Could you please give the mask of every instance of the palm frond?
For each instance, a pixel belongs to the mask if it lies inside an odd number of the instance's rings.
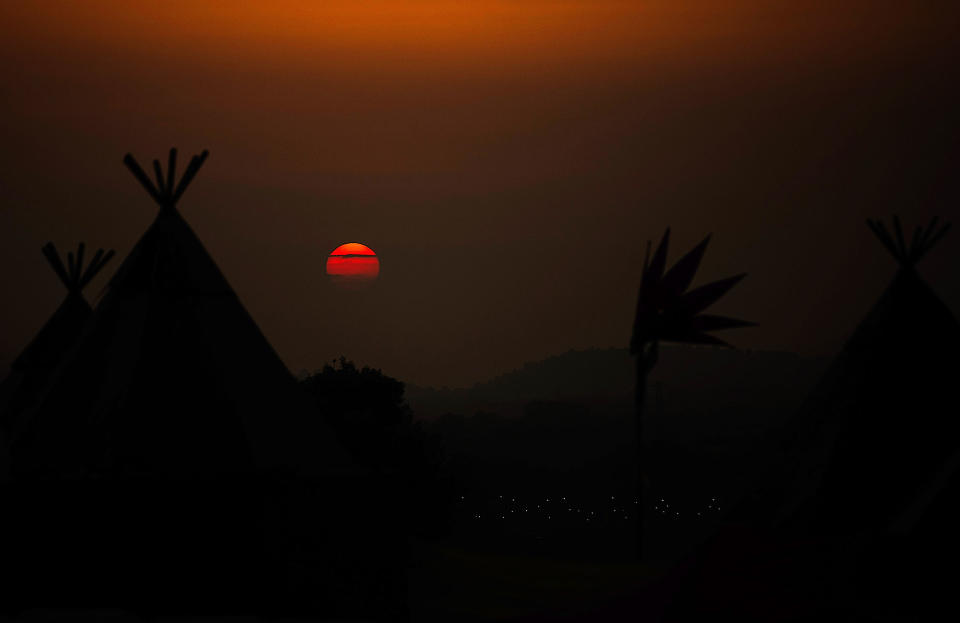
[[[704,314],[699,314],[691,319],[690,324],[691,328],[698,331],[711,331],[758,326],[757,323],[720,316]]]
[[[670,229],[667,228],[641,279],[640,298],[645,303],[652,303],[659,288],[665,268],[668,249],[669,245]]]
[[[707,236],[703,241],[696,246],[679,260],[666,272],[661,281],[661,289],[665,297],[670,298],[681,295],[691,284],[704,255],[711,237]]]
[[[679,297],[676,303],[677,312],[692,316],[704,310],[718,300],[745,277],[747,273],[737,275],[701,286]]]
[[[669,270],[665,271],[670,231],[668,227],[651,259],[648,244],[638,298],[630,347],[631,353],[637,355],[642,354],[645,345],[665,341],[721,345],[728,346],[724,341],[709,335],[709,331],[754,326],[752,322],[719,316],[699,314],[714,303],[746,276],[742,274],[701,286],[689,292],[685,292],[692,282],[704,256],[711,237],[707,237],[678,260]]]

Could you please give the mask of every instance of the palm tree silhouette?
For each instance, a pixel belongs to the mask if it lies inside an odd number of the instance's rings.
[[[643,428],[642,423],[648,376],[658,359],[658,343],[662,341],[730,346],[725,342],[709,334],[710,331],[751,326],[756,323],[700,313],[714,303],[745,277],[745,273],[710,283],[688,291],[710,240],[709,235],[665,272],[670,232],[667,228],[652,258],[648,241],[640,287],[630,348],[632,355],[636,357],[635,404],[635,424],[637,451],[636,509],[637,517],[637,559],[642,557],[644,506],[643,486],[644,472]]]

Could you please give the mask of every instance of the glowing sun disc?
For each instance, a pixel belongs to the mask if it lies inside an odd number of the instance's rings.
[[[329,254],[326,264],[326,273],[333,280],[340,283],[351,282],[360,282],[371,281],[378,276],[380,268],[379,259],[374,251],[361,243],[351,242],[339,246]]]

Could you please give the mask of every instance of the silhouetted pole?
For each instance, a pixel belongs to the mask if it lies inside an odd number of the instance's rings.
[[[645,513],[644,479],[645,475],[645,458],[643,418],[649,374],[656,362],[658,354],[658,343],[654,341],[646,346],[641,354],[636,357],[635,369],[636,373],[635,386],[635,428],[637,455],[636,466],[635,498],[636,536],[636,555],[638,560],[642,559]]]

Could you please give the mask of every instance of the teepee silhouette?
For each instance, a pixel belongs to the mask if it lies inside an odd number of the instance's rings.
[[[898,266],[892,281],[865,314],[804,403],[779,434],[761,447],[754,491],[732,504],[721,528],[698,552],[699,566],[677,598],[676,620],[704,620],[720,612],[736,620],[936,620],[955,607],[956,574],[950,572],[960,555],[960,421],[956,414],[960,323],[915,269],[950,229],[935,219],[906,237],[896,216],[890,229],[878,220],[867,221],[870,229]]]
[[[0,427],[10,438],[15,436],[19,416],[34,403],[50,378],[55,368],[75,343],[91,313],[92,309],[81,292],[112,258],[115,251],[98,249],[88,264],[84,264],[85,245],[81,242],[75,252],[68,252],[66,266],[52,241],[40,249],[53,271],[66,289],[67,295],[55,312],[12,363],[9,374],[0,386]]]
[[[791,470],[797,478],[780,510],[781,520],[829,534],[875,533],[905,522],[923,505],[924,493],[937,479],[960,448],[960,422],[951,406],[956,404],[956,383],[960,376],[960,322],[920,276],[915,266],[951,228],[934,218],[927,227],[918,227],[908,242],[898,218],[894,216],[892,233],[880,221],[868,220],[869,227],[898,264],[897,274],[880,298],[866,314],[798,413],[786,449],[795,457]]]
[[[381,514],[390,495],[371,484],[267,341],[205,248],[178,211],[179,200],[207,157],[207,151],[192,158],[182,178],[176,179],[176,151],[172,149],[166,173],[155,160],[156,181],[151,181],[130,154],[123,161],[159,207],[158,215],[115,272],[73,347],[58,366],[10,446],[12,478],[4,498],[15,511],[0,515],[0,529],[18,537],[0,565],[0,583],[19,606],[128,606],[144,613],[198,614],[265,613],[335,617],[349,611],[372,617],[396,606],[394,577],[403,560],[398,528]]]
[[[192,158],[181,179],[176,181],[176,149],[172,149],[166,174],[155,159],[155,185],[129,153],[123,161],[160,209],[155,220],[117,269],[69,360],[65,362],[13,446],[13,470],[21,475],[132,475],[203,476],[276,472],[317,475],[350,470],[350,460],[331,432],[307,407],[294,379],[251,318],[230,285],[175,206],[209,154],[205,152]]]

